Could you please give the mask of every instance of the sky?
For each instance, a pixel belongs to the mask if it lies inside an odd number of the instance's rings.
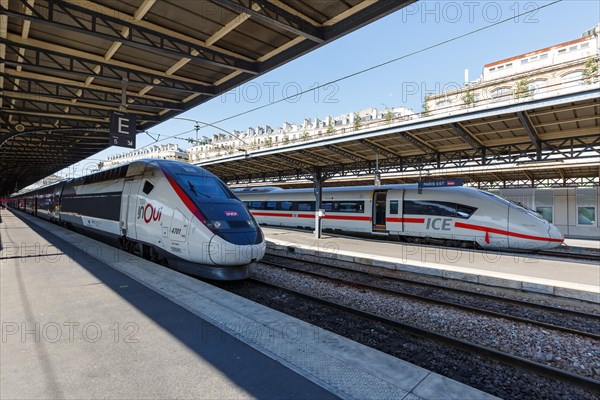
[[[403,106],[417,112],[421,111],[424,95],[442,92],[445,87],[455,87],[464,83],[465,68],[469,70],[469,80],[473,81],[480,77],[485,64],[582,37],[582,33],[600,23],[600,2],[593,0],[564,0],[555,4],[551,1],[528,1],[503,0],[499,1],[421,1],[387,16],[286,64],[178,116],[208,122],[228,131],[244,131],[249,127],[268,125],[275,129],[285,122],[300,123],[306,118],[323,118],[362,110],[371,107],[382,109]],[[180,120],[168,120],[150,129],[150,135],[141,132],[137,136],[137,149],[156,143],[150,136],[161,139],[156,144],[174,143],[185,149],[191,145],[183,140],[164,138],[194,129],[194,123]],[[108,156],[131,151],[125,148],[111,147],[57,174],[64,176],[78,176]],[[402,59],[249,113],[245,112],[281,99],[398,58]],[[211,127],[201,128],[199,135],[211,137],[217,130]],[[532,13],[515,18],[519,14],[544,6],[548,6]],[[193,132],[179,136],[183,138],[196,137]],[[482,30],[455,40],[451,39],[488,27]]]

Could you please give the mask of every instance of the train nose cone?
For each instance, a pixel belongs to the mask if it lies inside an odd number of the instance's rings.
[[[562,244],[564,240],[564,236],[563,235],[554,225],[550,225],[549,229],[548,230],[548,235],[550,236],[551,240],[550,244],[554,247],[558,247]]]

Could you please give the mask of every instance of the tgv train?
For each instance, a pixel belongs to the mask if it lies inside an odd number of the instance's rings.
[[[564,239],[559,230],[536,213],[493,194],[469,187],[445,187],[423,188],[420,192],[416,184],[374,186],[323,188],[322,193],[322,206],[325,212],[322,222],[323,229],[343,232],[387,235],[417,242],[439,243],[465,246],[474,244],[482,248],[497,248],[534,250],[554,248],[561,245]],[[272,188],[249,188],[233,190],[247,206],[260,224],[302,228],[315,228],[315,196],[312,189],[286,189]]]
[[[140,160],[119,167],[38,189],[9,199],[9,206],[22,210],[42,218],[52,221],[117,242],[124,249],[155,261],[166,261],[169,266],[181,271],[210,279],[228,280],[245,279],[249,274],[248,265],[264,256],[266,245],[261,229],[247,209],[217,177],[202,168],[181,162],[162,160]]]

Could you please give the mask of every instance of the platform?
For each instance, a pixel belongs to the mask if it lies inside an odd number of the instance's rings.
[[[262,226],[268,242],[267,253],[278,255],[289,255],[293,252],[295,257],[312,257],[342,266],[362,265],[366,268],[381,268],[423,274],[539,293],[600,303],[600,265],[591,261],[567,261],[555,258],[523,253],[513,254],[502,252],[407,244],[397,241],[360,238],[328,233],[324,233],[321,239],[315,239],[313,232],[284,228]],[[594,241],[573,241],[571,245],[595,245]]]
[[[0,355],[0,384],[3,398],[20,399],[43,398],[169,398],[242,399],[251,398],[320,399],[335,398],[360,399],[488,399],[492,396],[237,296],[195,279],[157,265],[28,215],[3,210],[0,228],[0,311],[2,323],[2,343]]]

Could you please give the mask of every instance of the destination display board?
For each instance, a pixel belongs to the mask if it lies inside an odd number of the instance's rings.
[[[420,194],[423,188],[448,187],[455,186],[463,186],[463,178],[455,178],[453,179],[443,179],[439,180],[421,181],[418,182],[418,190]]]

